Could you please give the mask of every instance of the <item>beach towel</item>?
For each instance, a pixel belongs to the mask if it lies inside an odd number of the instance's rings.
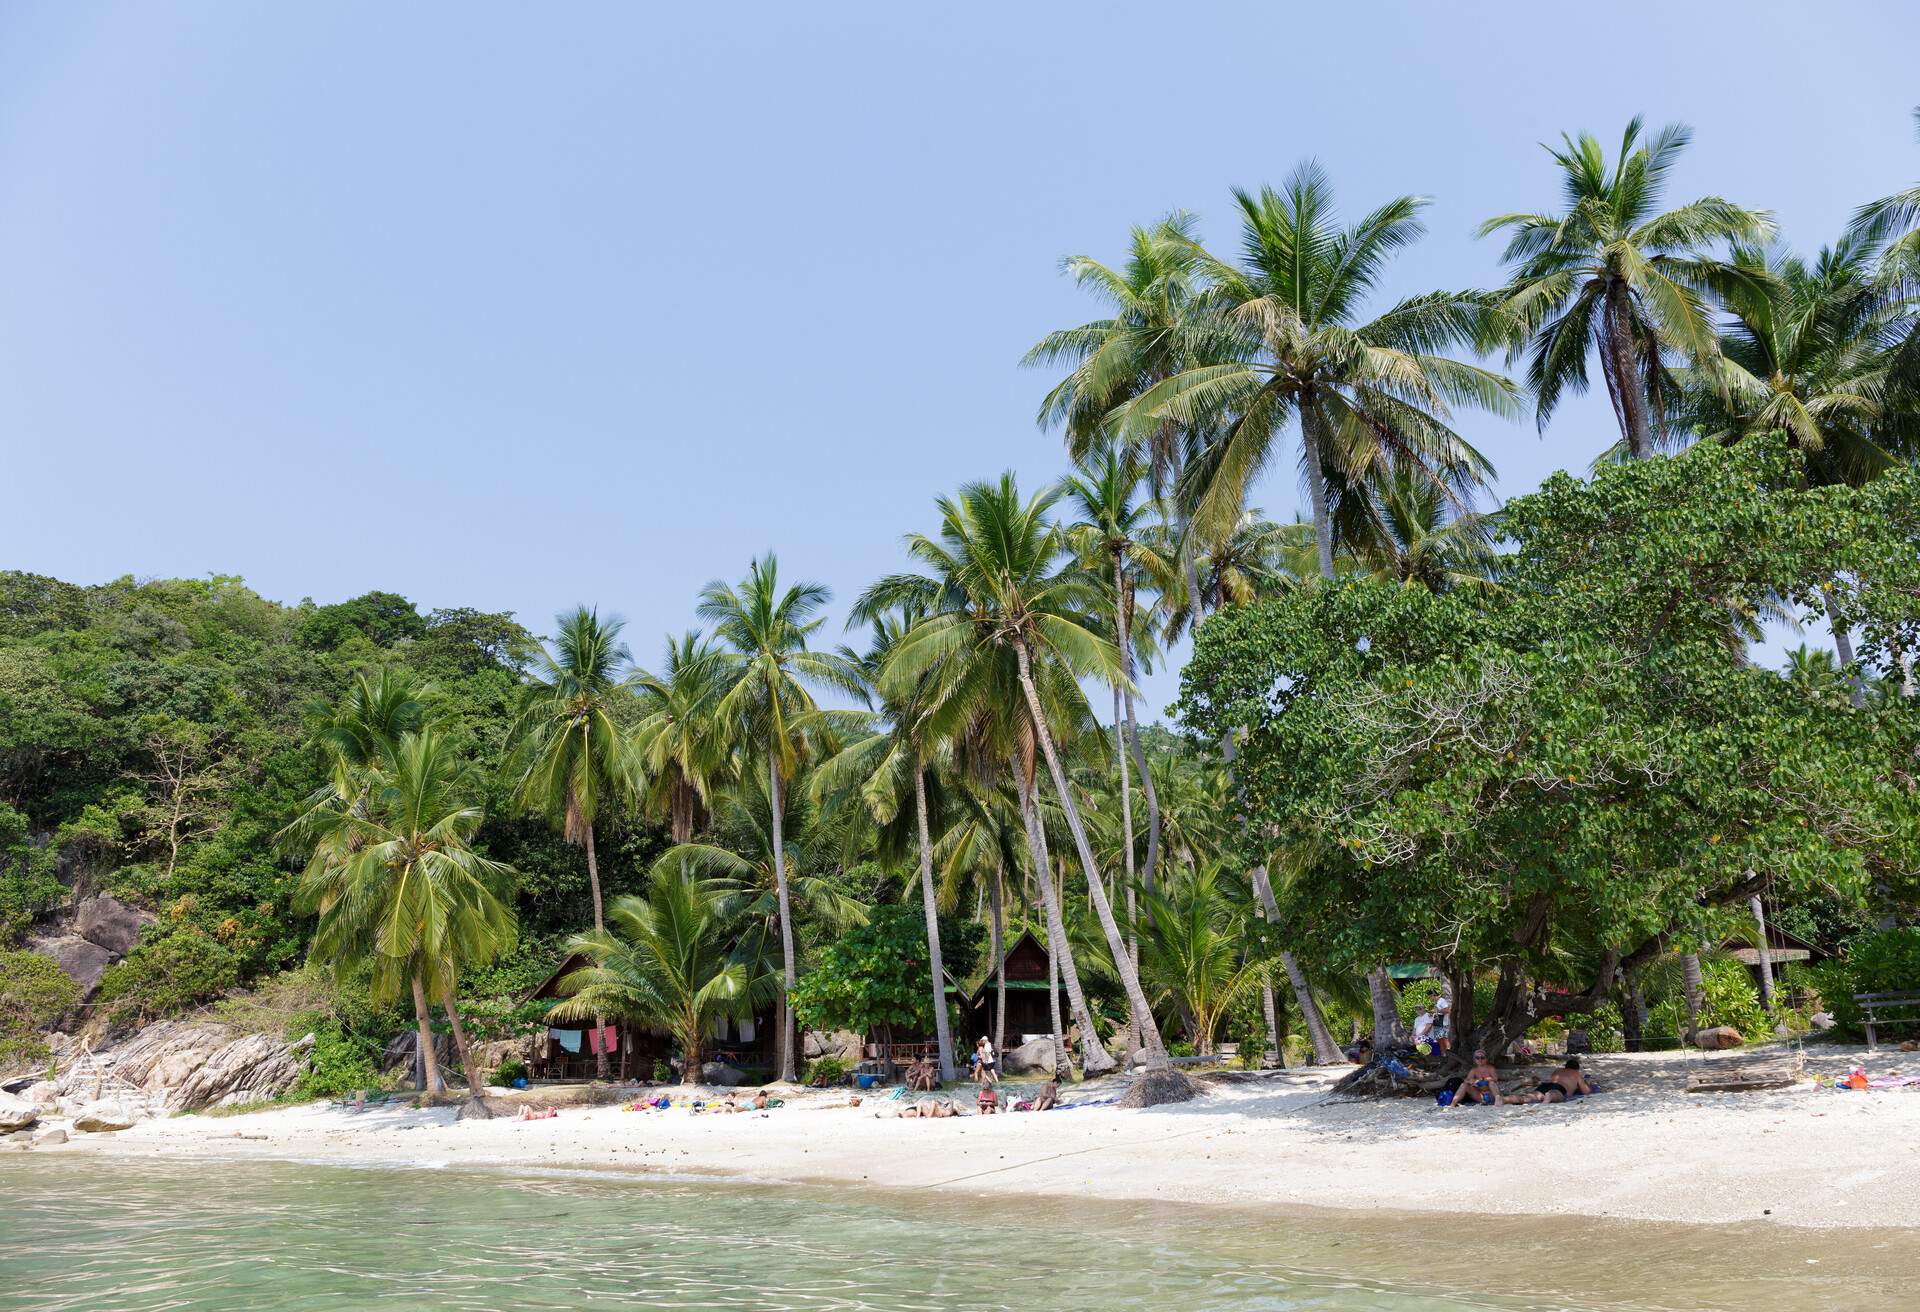
[[[573,1054],[580,1054],[583,1035],[582,1030],[569,1030],[549,1028],[549,1036],[566,1051]]]
[[[616,1027],[611,1025],[587,1031],[590,1053],[597,1055],[604,1053],[611,1054],[617,1050],[618,1042]]]

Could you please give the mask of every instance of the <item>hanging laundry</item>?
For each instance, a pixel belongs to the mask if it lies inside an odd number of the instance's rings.
[[[569,1030],[554,1028],[549,1028],[549,1036],[566,1051],[573,1054],[581,1053],[583,1034],[581,1030]]]
[[[587,1031],[590,1050],[593,1054],[612,1054],[617,1051],[618,1039],[616,1027],[611,1025]]]

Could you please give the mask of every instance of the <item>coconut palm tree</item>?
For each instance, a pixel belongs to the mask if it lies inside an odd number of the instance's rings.
[[[1143,582],[1150,586],[1169,583],[1174,570],[1165,548],[1166,536],[1147,503],[1135,498],[1144,472],[1138,461],[1111,449],[1083,460],[1078,471],[1061,481],[1065,499],[1080,518],[1068,529],[1068,539],[1084,563],[1109,575],[1115,642],[1121,656],[1122,678],[1113,684],[1121,715],[1116,717],[1116,735],[1124,740],[1119,744],[1120,798],[1125,835],[1125,872],[1129,886],[1134,879],[1129,762],[1138,773],[1148,814],[1148,851],[1139,877],[1146,890],[1153,890],[1160,853],[1162,821],[1154,784],[1140,741],[1134,702],[1136,597]]]
[[[1249,954],[1245,902],[1237,907],[1221,885],[1218,866],[1207,864],[1173,875],[1164,891],[1143,898],[1140,943],[1142,980],[1163,1000],[1172,1004],[1182,1019],[1197,1053],[1211,1055],[1220,1022],[1231,1007],[1260,989],[1272,972],[1263,957]]]
[[[1396,465],[1388,467],[1374,484],[1341,500],[1342,537],[1348,542],[1357,567],[1379,580],[1421,586],[1436,592],[1489,586],[1499,565],[1493,542],[1498,517],[1459,507],[1427,480]]]
[[[1149,1066],[1166,1067],[1166,1051],[1108,901],[1056,745],[1036,668],[1113,681],[1124,679],[1118,650],[1098,632],[1086,611],[1094,599],[1081,571],[1060,565],[1065,545],[1061,529],[1048,518],[1059,491],[1049,490],[1023,501],[1010,472],[995,483],[969,483],[956,497],[939,499],[943,525],[939,540],[916,534],[908,539],[909,552],[932,570],[933,577],[968,600],[965,610],[933,610],[898,644],[892,665],[903,678],[951,659],[962,668],[997,649],[1012,653],[1021,702],[1068,827],[1094,909],[1141,1034]]]
[[[1658,209],[1669,174],[1691,138],[1690,129],[1675,123],[1643,143],[1641,118],[1630,121],[1611,166],[1600,143],[1587,133],[1546,148],[1560,170],[1564,213],[1507,213],[1483,222],[1480,234],[1509,233],[1503,261],[1514,267],[1504,300],[1508,329],[1525,337],[1538,424],[1543,430],[1564,394],[1586,391],[1588,355],[1596,353],[1623,440],[1632,458],[1647,458],[1662,439],[1667,381],[1662,355],[1670,349],[1695,362],[1709,362],[1719,351],[1712,310],[1713,298],[1750,281],[1748,274],[1708,253],[1722,244],[1763,242],[1771,233],[1770,217],[1711,194],[1671,210]]]
[[[953,1047],[945,991],[946,978],[939,931],[927,779],[932,760],[967,709],[942,697],[940,670],[922,670],[917,677],[893,679],[888,668],[894,649],[923,615],[914,607],[872,617],[872,638],[866,654],[844,653],[849,666],[858,674],[866,701],[880,710],[877,716],[859,718],[855,735],[815,775],[816,794],[857,793],[876,826],[890,826],[901,813],[904,794],[911,794],[918,873],[929,952],[940,1079],[955,1078]]]
[[[580,607],[558,617],[559,630],[551,648],[543,643],[509,738],[508,775],[515,780],[515,801],[523,807],[540,813],[559,829],[566,842],[584,847],[596,933],[605,927],[595,840],[595,825],[605,810],[634,796],[637,790],[628,738],[614,712],[616,698],[624,692],[632,656],[620,638],[623,622],[614,616],[602,621],[596,610]],[[596,1055],[596,1075],[604,1080],[609,1071],[605,1045]]]
[[[1334,576],[1331,479],[1353,485],[1386,460],[1403,461],[1443,486],[1464,491],[1487,481],[1492,468],[1447,422],[1455,406],[1470,406],[1501,414],[1518,413],[1518,389],[1502,375],[1442,353],[1483,341],[1495,316],[1486,293],[1437,291],[1403,300],[1374,319],[1363,320],[1364,305],[1386,270],[1388,257],[1423,235],[1421,197],[1399,196],[1346,228],[1335,220],[1331,183],[1318,164],[1299,165],[1282,189],[1234,192],[1241,216],[1243,259],[1238,266],[1194,246],[1199,269],[1209,284],[1204,302],[1229,340],[1212,357],[1160,382],[1123,407],[1118,431],[1136,433],[1170,419],[1197,432],[1219,427],[1219,434],[1187,468],[1184,492],[1201,533],[1219,536],[1238,520],[1251,484],[1278,456],[1285,433],[1297,423],[1321,575]]]
[[[472,1095],[484,1093],[455,1001],[457,973],[463,966],[482,965],[511,948],[517,933],[507,897],[515,875],[511,868],[481,856],[472,844],[484,818],[471,774],[432,729],[403,733],[382,760],[359,771],[353,798],[335,807],[332,820],[320,833],[299,882],[297,902],[317,918],[313,953],[340,968],[370,965],[375,1001],[390,1001],[404,988],[411,991],[428,1090],[438,1082],[428,998],[437,993],[447,1013]]]
[[[560,1021],[610,1016],[631,1024],[663,1026],[678,1044],[683,1057],[682,1079],[690,1084],[699,1080],[707,1040],[725,1019],[751,1020],[756,1006],[772,999],[777,991],[777,976],[734,951],[732,895],[683,871],[656,869],[645,895],[616,898],[608,918],[612,929],[577,936],[567,944],[568,951],[587,954],[592,964],[569,973],[559,984],[567,998],[549,1013]]]
[[[1850,235],[1880,250],[1886,267],[1898,277],[1911,278],[1920,273],[1920,183],[1863,205],[1856,213],[1849,230]],[[1916,135],[1920,135],[1920,107],[1914,110]]]
[[[1895,354],[1914,316],[1916,298],[1903,287],[1874,277],[1871,247],[1862,238],[1850,237],[1821,252],[1811,264],[1784,252],[1737,248],[1732,263],[1753,277],[1730,293],[1717,354],[1696,369],[1683,371],[1674,409],[1675,427],[1701,439],[1731,442],[1750,435],[1779,432],[1804,455],[1806,480],[1816,485],[1859,485],[1894,466],[1915,444],[1916,416],[1900,402],[1892,378]],[[1843,665],[1853,665],[1851,634],[1831,589],[1826,609]],[[1863,704],[1863,685],[1853,677],[1855,706]]]
[[[662,672],[637,671],[632,679],[641,713],[631,730],[632,745],[644,784],[643,804],[651,814],[667,816],[673,843],[688,843],[703,814],[711,809],[714,790],[732,773],[733,761],[717,712],[727,670],[723,652],[691,630],[677,639],[668,639]]]
[[[781,589],[776,558],[771,553],[751,563],[748,575],[736,586],[715,580],[702,590],[697,613],[714,624],[716,636],[730,649],[723,677],[726,687],[716,708],[720,722],[738,728],[765,750],[772,825],[771,852],[779,910],[784,985],[789,997],[798,977],[781,826],[784,821],[784,788],[810,747],[800,724],[817,709],[808,686],[840,688],[857,694],[858,680],[839,655],[810,651],[807,641],[823,621],[820,613],[831,598],[827,588],[807,581]],[[780,1049],[781,1079],[795,1079],[795,1036],[791,1001],[783,1001]]]

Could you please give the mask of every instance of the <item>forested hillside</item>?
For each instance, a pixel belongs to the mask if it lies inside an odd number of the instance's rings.
[[[447,608],[423,615],[403,597],[377,592],[336,605],[284,605],[262,598],[237,578],[114,582],[87,588],[36,575],[5,571],[0,582],[0,947],[15,947],[43,919],[74,897],[104,891],[159,915],[101,985],[102,1002],[133,997],[148,1015],[173,1010],[302,962],[313,924],[292,905],[299,862],[276,851],[275,836],[326,777],[326,762],[309,744],[309,718],[343,694],[355,671],[399,665],[424,681],[423,706],[463,759],[487,765],[499,761],[533,639],[510,615]],[[544,823],[515,816],[497,770],[475,771],[487,812],[480,845],[516,869],[525,958],[590,920],[584,867]],[[658,836],[616,830],[602,841],[612,850],[605,875],[610,893],[625,891]]]

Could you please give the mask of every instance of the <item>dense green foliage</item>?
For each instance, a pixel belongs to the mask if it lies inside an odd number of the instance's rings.
[[[933,1031],[931,971],[921,910],[917,905],[894,905],[876,908],[866,923],[845,933],[824,948],[794,993],[796,1011],[805,1025],[823,1029],[844,1029],[863,1034],[923,1035]],[[940,938],[950,979],[965,980],[977,961],[986,932],[979,923],[941,919]]]
[[[0,950],[0,1069],[43,1059],[47,1051],[39,1033],[77,1000],[79,989],[60,967],[50,959],[25,951]]]
[[[1253,819],[1246,855],[1289,869],[1288,914],[1316,927],[1312,953],[1329,966],[1356,970],[1381,954],[1440,963],[1458,977],[1498,970],[1502,986],[1490,1018],[1516,1034],[1540,1014],[1599,1005],[1618,967],[1644,965],[1674,940],[1699,941],[1717,908],[1769,884],[1851,900],[1912,896],[1911,873],[1920,863],[1920,807],[1904,775],[1920,738],[1920,715],[1902,698],[1860,710],[1812,697],[1743,659],[1738,635],[1776,599],[1812,607],[1839,570],[1843,613],[1891,643],[1914,630],[1912,541],[1920,518],[1920,485],[1904,470],[1862,489],[1804,487],[1796,456],[1773,443],[1699,447],[1678,459],[1603,467],[1589,484],[1561,475],[1507,507],[1502,531],[1512,548],[1495,591],[1439,593],[1356,581],[1303,591],[1215,618],[1203,628],[1185,677],[1182,715],[1202,739],[1246,735],[1238,770]]]
[[[1871,932],[1851,941],[1842,957],[1816,965],[1809,971],[1822,1002],[1842,1033],[1857,1038],[1864,1035],[1864,1010],[1853,1000],[1857,994],[1887,992],[1912,992],[1920,988],[1920,927]]]

